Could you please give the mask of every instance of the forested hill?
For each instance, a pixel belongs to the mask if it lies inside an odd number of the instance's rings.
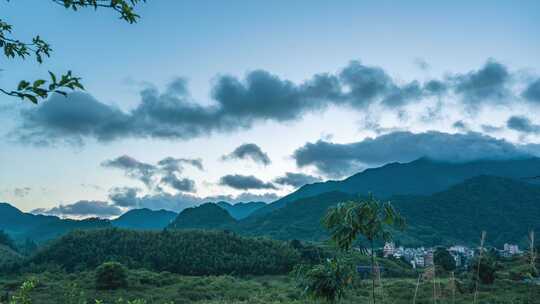
[[[183,210],[169,226],[169,228],[178,229],[192,229],[203,228],[218,229],[227,227],[236,224],[236,220],[224,209],[213,203],[206,203],[196,207],[187,208]]]
[[[150,230],[160,230],[169,225],[176,217],[177,213],[171,211],[163,210],[156,210],[156,211],[144,208],[145,209],[134,209],[127,212],[122,215],[116,219],[111,221],[113,226],[116,227],[133,229]]]
[[[78,220],[66,219],[61,219],[55,216],[36,215],[22,212],[16,208],[6,203],[0,203],[0,229],[6,232],[13,238],[20,240],[31,239],[37,242],[42,242],[62,235],[74,229],[84,229],[105,228],[111,226],[109,220],[95,219]]]
[[[534,158],[510,160],[485,160],[462,163],[451,163],[431,160],[427,158],[423,158],[407,163],[391,163],[378,168],[367,169],[361,172],[341,181],[331,181],[306,185],[287,196],[254,212],[252,216],[262,215],[283,207],[289,203],[300,199],[325,193],[335,191],[365,195],[372,193],[380,198],[388,198],[395,195],[427,195],[442,191],[467,179],[481,175],[488,175],[513,178],[522,178],[540,175],[540,158]]]
[[[424,197],[397,197],[392,199],[395,205],[409,221],[411,228],[407,233],[426,243],[437,244],[463,242],[467,244],[477,244],[482,230],[487,231],[487,242],[501,247],[505,242],[525,242],[530,229],[540,232],[540,186],[506,178],[487,176],[479,176],[457,185],[445,191]]]
[[[284,274],[292,270],[293,266],[301,262],[300,253],[294,248],[285,243],[273,240],[245,238],[231,233],[217,231],[175,230],[177,231],[165,230],[160,232],[125,230],[115,228],[73,232],[54,241],[36,254],[28,263],[49,265],[55,264],[68,271],[92,269],[107,261],[117,261],[131,268],[145,268],[156,271],[167,271],[180,274],[191,275],[251,274],[255,275]]]
[[[486,230],[488,234],[488,243],[499,246],[506,242],[517,242],[525,238],[530,228],[540,231],[540,186],[513,179],[490,176],[480,176],[467,180],[446,190],[434,194],[422,196],[395,196],[390,199],[394,205],[405,217],[408,223],[407,231],[397,234],[397,239],[404,244],[414,246],[460,243],[472,245],[477,243],[482,230]],[[327,239],[327,235],[320,222],[327,208],[343,201],[357,197],[356,195],[340,192],[330,192],[298,200],[273,212],[263,215],[246,219],[224,227],[242,234],[254,236],[264,235],[283,240],[297,239],[321,241]]]

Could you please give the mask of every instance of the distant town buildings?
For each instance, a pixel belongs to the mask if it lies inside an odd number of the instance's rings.
[[[395,244],[392,242],[386,242],[383,248],[383,256],[386,257],[393,256],[395,252]]]
[[[411,264],[413,268],[421,268],[433,266],[434,262],[434,254],[435,248],[426,248],[422,247],[414,248],[407,248],[400,246],[396,248],[395,243],[391,242],[386,242],[382,250],[384,257],[390,257],[403,260]],[[475,249],[462,245],[454,245],[446,248],[454,259],[457,268],[468,268],[475,255]],[[508,257],[524,253],[519,249],[518,245],[506,243],[502,250],[495,249],[501,256]]]
[[[498,250],[498,253],[503,257],[511,257],[517,255],[519,255],[523,253],[519,248],[519,246],[515,244],[511,244],[505,243],[503,247],[503,250]]]

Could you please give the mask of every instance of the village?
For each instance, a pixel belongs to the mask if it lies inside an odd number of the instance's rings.
[[[427,247],[409,248],[401,246],[397,246],[392,242],[386,242],[382,250],[382,255],[386,258],[390,258],[401,259],[411,264],[414,269],[419,268],[431,267],[434,263],[434,253],[437,248],[445,248],[454,259],[456,268],[467,269],[471,263],[476,254],[478,254],[480,248],[473,248],[461,245],[453,245],[449,247],[438,246],[426,248]],[[490,250],[499,256],[507,258],[523,254],[518,245],[514,244],[505,243],[502,249],[491,247],[483,248],[483,250]]]

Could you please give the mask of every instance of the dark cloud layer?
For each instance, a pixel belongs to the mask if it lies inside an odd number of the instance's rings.
[[[286,172],[285,175],[277,178],[274,181],[276,184],[292,186],[293,187],[298,188],[304,185],[312,183],[321,181],[321,178],[314,176],[301,173],[298,173]]]
[[[32,213],[54,215],[58,216],[79,217],[96,217],[107,218],[115,216],[122,214],[122,209],[114,205],[101,201],[94,201],[82,200],[69,205],[60,205],[60,206],[48,209],[37,209],[32,211]]]
[[[178,191],[185,192],[196,192],[195,181],[187,178],[180,178],[173,174],[170,174],[165,176],[161,179],[161,183],[165,185],[167,185],[174,189]]]
[[[540,133],[540,125],[535,124],[530,121],[531,120],[526,117],[522,116],[511,116],[507,121],[507,127],[510,129],[521,132],[526,133]]]
[[[243,159],[241,160],[250,159],[257,163],[265,165],[270,165],[271,161],[268,155],[264,152],[262,150],[258,145],[251,143],[247,143],[239,146],[233,151],[229,154],[222,157],[223,160],[238,159]]]
[[[248,175],[250,176],[234,174],[236,175],[226,175],[220,178],[219,184],[240,190],[259,189],[278,189],[272,183],[268,183],[261,180],[252,175]]]
[[[472,71],[466,74],[457,75],[452,78],[455,83],[455,88],[456,92],[462,94],[464,102],[470,104],[486,101],[498,101],[510,95],[509,84],[511,76],[507,68],[503,65],[493,60],[489,60],[482,68],[476,71]]]
[[[517,146],[509,142],[477,133],[470,132],[465,134],[453,134],[432,131],[424,133],[398,132],[391,133],[374,138],[367,138],[358,142],[346,144],[337,144],[321,140],[314,143],[308,143],[295,151],[293,156],[298,167],[315,166],[320,172],[333,177],[339,177],[354,173],[363,168],[397,161],[404,162],[411,161],[423,157],[427,157],[437,160],[456,162],[469,161],[481,159],[504,159],[524,157],[529,156],[532,151],[525,146]]]
[[[523,93],[523,97],[531,102],[540,103],[540,78],[530,84]]]
[[[430,96],[440,96],[450,93],[458,94],[466,105],[474,106],[487,102],[501,102],[509,100],[512,75],[505,66],[491,59],[484,66],[477,70],[440,79],[434,79],[424,82],[415,80],[402,84],[397,82],[382,68],[366,65],[354,60],[336,74],[327,73],[317,74],[300,84],[282,79],[266,71],[258,70],[248,73],[243,80],[227,75],[218,77],[212,89],[213,104],[203,105],[190,98],[185,79],[174,80],[162,93],[153,87],[142,90],[140,103],[132,110],[126,112],[105,104],[84,93],[74,93],[65,98],[56,94],[39,106],[22,113],[22,124],[10,134],[23,142],[41,145],[49,145],[59,141],[75,144],[83,144],[88,137],[104,142],[130,137],[149,138],[188,139],[217,133],[230,132],[251,128],[257,122],[271,121],[284,122],[300,119],[305,113],[323,110],[329,106],[347,106],[361,111],[372,105],[376,104],[395,109]],[[522,94],[527,100],[538,101],[540,84],[536,81]]]
[[[109,198],[113,204],[117,206],[130,208],[133,207],[138,207],[138,199],[137,195],[142,190],[138,188],[128,187],[117,187],[110,190]]]

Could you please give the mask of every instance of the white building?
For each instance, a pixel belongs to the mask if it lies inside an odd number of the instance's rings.
[[[511,256],[516,255],[520,253],[519,247],[518,245],[505,243],[504,245],[504,249],[503,250],[506,254]]]
[[[393,255],[395,251],[395,244],[392,242],[386,242],[383,249],[383,253],[384,257],[387,257]]]

